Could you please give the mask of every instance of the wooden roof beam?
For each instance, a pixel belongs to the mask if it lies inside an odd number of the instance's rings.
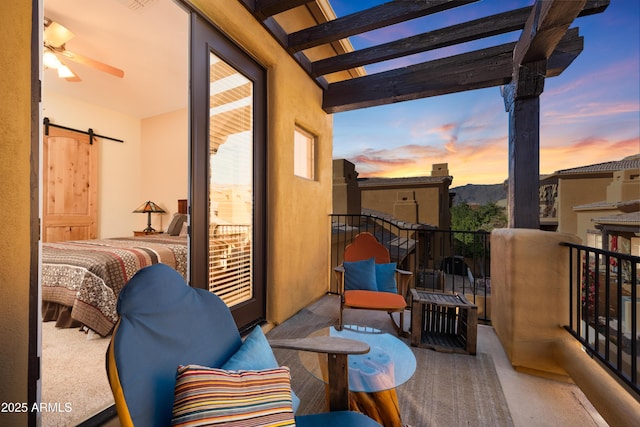
[[[351,36],[380,28],[431,14],[457,7],[478,1],[479,0],[404,0],[402,1],[393,1],[359,12],[355,13],[312,27],[289,34],[288,41],[288,48],[290,52],[295,52],[336,41]]]
[[[537,0],[523,30],[514,50],[514,69],[525,63],[543,60],[548,58],[564,35],[569,27],[585,6],[586,0],[575,0],[571,1],[557,0]]]
[[[391,42],[317,61],[311,64],[311,74],[315,77],[352,68],[445,47],[457,44],[523,29],[534,7],[530,6],[447,27]],[[608,5],[611,0],[588,0],[578,16],[585,16],[602,12]]]
[[[254,4],[252,10],[255,16],[262,20],[263,20],[269,17],[306,4],[315,1],[313,0],[254,0]]]
[[[403,68],[330,84],[324,94],[323,109],[329,113],[333,113],[386,104],[441,95],[482,88],[505,85],[511,81],[513,68],[512,55],[517,42],[506,44],[427,62]],[[583,40],[576,28],[567,32],[547,62],[548,78],[559,74],[582,52]]]

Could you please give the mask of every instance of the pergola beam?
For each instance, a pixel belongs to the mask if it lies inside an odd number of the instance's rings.
[[[311,74],[315,77],[392,59],[441,48],[523,29],[534,7],[532,6],[522,8],[474,20],[386,43],[358,50],[316,61],[311,64]],[[599,12],[608,5],[609,0],[588,0],[578,16],[584,16]]]
[[[401,1],[393,1],[359,12],[354,13],[325,23],[289,34],[288,43],[289,52],[295,52],[336,41],[351,36],[420,17],[425,16],[478,1],[479,0],[405,0]]]
[[[454,93],[469,90],[504,85],[511,81],[513,67],[512,54],[516,41],[498,46],[427,62],[403,68],[330,84],[324,94],[323,108],[326,112],[333,113],[409,100]],[[569,30],[549,60],[553,75],[559,75],[582,51],[582,38],[576,29]]]

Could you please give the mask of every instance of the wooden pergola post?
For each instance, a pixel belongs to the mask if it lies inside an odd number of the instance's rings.
[[[547,73],[547,61],[570,25],[584,7],[586,0],[567,1],[555,0],[537,0],[531,12],[513,52],[512,82],[502,89],[506,110],[509,114],[509,142],[508,215],[510,228],[526,228],[539,229],[539,209],[540,117],[539,113],[540,105],[539,97],[543,90],[545,77]]]
[[[513,82],[503,88],[505,109],[509,114],[508,169],[508,219],[510,228],[524,228],[539,229],[539,163],[540,142],[539,121],[540,102],[539,97],[543,90],[546,67],[546,60],[520,66]]]

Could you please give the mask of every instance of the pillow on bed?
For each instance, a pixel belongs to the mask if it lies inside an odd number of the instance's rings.
[[[168,227],[166,233],[172,236],[177,236],[179,235],[183,225],[187,218],[187,214],[175,213],[173,216],[171,221]]]
[[[249,371],[229,371],[195,365],[179,366],[177,371],[172,426],[203,425],[253,425],[278,427],[295,425],[291,399],[290,376],[288,367],[280,367],[273,369]]]
[[[179,234],[180,237],[186,237],[188,234],[188,225],[186,221],[185,221],[182,226],[181,230]]]

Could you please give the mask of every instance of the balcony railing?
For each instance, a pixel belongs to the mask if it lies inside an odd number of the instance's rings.
[[[613,252],[580,245],[563,243],[570,248],[569,264],[570,268],[569,286],[570,294],[570,318],[566,329],[581,342],[587,352],[598,359],[607,368],[638,395],[640,395],[640,385],[638,381],[638,335],[640,331],[640,290],[638,286],[640,257]]]
[[[489,233],[445,230],[440,230],[428,225],[408,223],[373,214],[363,215],[331,214],[332,234],[332,251],[331,258],[332,268],[341,264],[344,249],[359,232],[370,232],[389,250],[392,262],[396,262],[399,268],[413,272],[415,288],[465,294],[468,300],[478,305],[479,321],[490,322],[490,242]],[[329,291],[336,293],[338,288],[334,276]]]

